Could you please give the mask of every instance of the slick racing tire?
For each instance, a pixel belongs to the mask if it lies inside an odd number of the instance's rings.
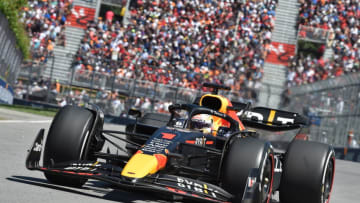
[[[333,149],[328,145],[320,143],[299,140],[295,140],[290,144],[286,153],[285,158],[280,186],[280,203],[328,203],[332,189],[335,170],[335,154]]]
[[[44,153],[44,167],[50,167],[54,164],[63,162],[83,160],[87,159],[88,153],[88,149],[87,145],[90,138],[90,133],[94,120],[94,115],[88,109],[72,106],[67,106],[60,109],[53,120],[46,141]],[[45,172],[45,177],[52,183],[70,186],[79,187],[83,185],[87,181],[86,179],[70,177]]]
[[[274,175],[274,155],[270,145],[268,142],[251,137],[241,138],[235,137],[229,143],[227,152],[224,154],[222,169],[222,187],[236,197],[232,202],[241,203],[245,190],[249,187],[258,187],[261,189],[255,188],[256,193],[252,197],[252,202],[261,203],[269,203],[271,198]],[[249,179],[249,175],[255,170],[255,178],[259,185],[253,184],[255,179]]]

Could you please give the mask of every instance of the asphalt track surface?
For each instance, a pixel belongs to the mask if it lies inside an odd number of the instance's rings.
[[[51,118],[22,113],[6,110],[0,108],[0,187],[0,203],[26,203],[39,202],[70,203],[75,202],[79,203],[122,202],[145,203],[156,202],[173,202],[163,200],[155,193],[144,193],[128,192],[116,189],[105,183],[93,180],[88,181],[83,188],[75,188],[49,184],[41,172],[35,171],[30,171],[25,168],[25,160],[27,151],[40,128],[44,128],[47,130],[51,122]],[[337,160],[336,165],[336,171],[333,191],[330,203],[358,203],[360,194],[360,164],[346,161]],[[119,126],[106,124],[105,129],[120,129],[123,127]]]

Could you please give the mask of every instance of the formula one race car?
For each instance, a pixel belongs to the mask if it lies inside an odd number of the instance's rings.
[[[125,131],[103,130],[104,114],[95,104],[85,108],[69,106],[60,109],[52,123],[45,142],[44,138],[44,129],[41,129],[30,150],[26,162],[26,168],[43,171],[47,179],[52,183],[80,187],[89,179],[96,179],[126,190],[145,190],[182,198],[185,201],[260,203],[269,203],[274,193],[279,191],[280,203],[328,203],[333,183],[335,168],[334,149],[330,145],[296,139],[284,144],[279,144],[276,140],[268,141],[260,136],[260,131],[273,132],[277,131],[284,132],[300,128],[307,124],[306,118],[296,113],[260,107],[251,108],[249,104],[230,101],[217,93],[219,89],[228,90],[228,87],[211,84],[203,84],[214,89],[213,94],[206,94],[199,98],[192,104],[176,104],[169,107],[170,115],[158,114],[146,114],[142,117],[140,111],[132,110],[128,113],[137,118],[135,122],[127,125]],[[120,154],[111,153],[103,147],[106,142],[124,153]],[[43,166],[39,163],[43,153]],[[258,133],[252,129],[259,129]]]

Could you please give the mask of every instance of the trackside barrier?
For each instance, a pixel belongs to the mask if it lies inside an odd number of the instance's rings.
[[[335,155],[337,159],[346,160],[356,162],[360,162],[360,149],[356,148],[335,148]]]
[[[191,103],[198,97],[208,92],[200,90],[201,84],[207,81],[207,76],[200,73],[193,73],[189,76],[195,78],[198,82],[197,86],[193,88],[181,86],[191,86],[190,83],[182,84],[181,81],[169,81],[168,84],[163,84],[163,78],[169,78],[168,71],[163,71],[159,72],[156,65],[144,64],[151,69],[147,74],[155,74],[151,81],[141,73],[137,73],[140,68],[133,70],[129,70],[125,68],[114,68],[112,72],[99,72],[84,68],[79,68],[75,64],[72,71],[69,74],[68,81],[61,84],[60,92],[55,89],[55,82],[42,75],[45,67],[40,64],[34,63],[33,61],[29,61],[22,66],[20,77],[21,82],[16,86],[17,98],[32,100],[40,100],[59,105],[63,105],[64,101],[68,104],[81,106],[88,102],[96,104],[108,115],[119,116],[123,116],[131,108],[140,109],[143,113],[148,112],[166,113],[168,105],[176,103]],[[219,93],[236,102],[252,103],[254,105],[260,103],[266,107],[270,100],[261,102],[262,99],[261,94],[273,95],[281,93],[271,91],[270,85],[259,81],[254,81],[250,87],[243,85],[234,87],[232,91],[220,91]],[[42,91],[46,94],[41,94],[37,85],[41,85],[40,89],[44,89],[43,84],[51,91]],[[179,71],[172,71],[171,74],[178,76],[186,73]]]
[[[126,112],[130,108],[136,108],[144,112],[167,112],[166,106],[170,103],[192,103],[197,97],[206,93],[198,89],[180,87],[177,85],[163,84],[159,78],[163,76],[167,73],[159,73],[158,77],[159,81],[157,82],[148,81],[141,77],[124,78],[120,73],[102,73],[80,69],[73,72],[72,80],[69,82],[70,86],[82,87],[92,89],[102,92],[98,95],[107,94],[115,94],[122,95],[124,99],[122,102],[122,112]],[[225,92],[221,91],[220,94],[227,96],[233,101],[242,102],[250,102],[255,104],[260,93],[260,88],[242,88],[237,91]],[[90,100],[90,102],[97,104],[107,113],[115,116],[119,116],[119,111],[110,106],[113,104],[113,100],[103,99],[98,98],[94,100]],[[150,105],[142,105],[147,102],[150,102]],[[181,73],[173,73],[175,76]],[[156,70],[156,67],[151,67],[155,70]],[[198,84],[202,84],[201,80]],[[140,103],[136,101],[140,99]]]
[[[30,101],[22,99],[14,98],[14,100],[13,104],[15,105],[19,105],[31,107],[35,108],[46,109],[57,109],[61,108],[57,105],[41,102],[35,101]]]
[[[325,80],[310,84],[298,86],[290,88],[290,93],[289,97],[291,100],[287,110],[298,112],[308,116],[310,119],[310,139],[340,147],[345,147],[348,142],[348,135],[351,130],[354,134],[354,140],[359,143],[360,133],[360,73],[354,73],[331,79]]]

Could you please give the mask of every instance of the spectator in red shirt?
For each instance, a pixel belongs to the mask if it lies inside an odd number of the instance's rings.
[[[110,10],[106,12],[106,17],[105,15],[107,23],[111,24],[113,20],[114,14],[114,12]]]

